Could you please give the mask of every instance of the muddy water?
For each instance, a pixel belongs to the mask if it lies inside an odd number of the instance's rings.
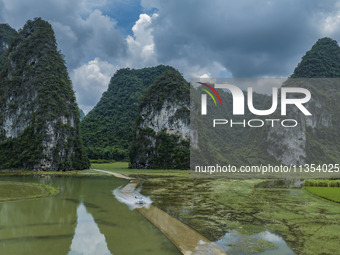
[[[157,229],[135,210],[131,210],[125,205],[116,200],[112,193],[113,190],[126,183],[126,181],[110,177],[1,177],[1,180],[12,181],[32,182],[48,184],[61,190],[60,194],[54,197],[0,203],[0,254],[6,254],[17,255],[21,254],[50,255],[80,255],[134,254],[163,254],[168,255],[180,253],[174,245]]]

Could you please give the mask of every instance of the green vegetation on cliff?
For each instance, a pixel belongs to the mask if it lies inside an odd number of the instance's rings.
[[[189,106],[190,96],[190,86],[188,82],[184,80],[181,74],[175,71],[164,73],[156,79],[152,85],[148,88],[142,97],[138,112],[138,116],[136,120],[135,134],[130,151],[130,163],[132,168],[189,169],[190,155],[189,128],[190,116]]]
[[[128,156],[128,149],[131,143],[132,137],[132,133],[140,98],[147,87],[160,75],[166,71],[175,70],[171,67],[161,65],[156,67],[139,69],[122,69],[117,71],[111,79],[108,89],[102,96],[101,100],[98,103],[86,116],[81,123],[82,136],[87,149],[89,158],[94,159],[102,159],[127,160]]]
[[[28,21],[17,37],[8,48],[8,56],[5,61],[0,76],[0,168],[16,168],[23,167],[28,169],[57,170],[84,169],[89,167],[89,162],[79,132],[79,113],[73,89],[67,71],[64,60],[58,50],[53,30],[50,24],[38,18],[33,21]]]
[[[208,99],[207,104],[207,110],[208,114],[204,116],[201,115],[200,103],[202,90],[198,89],[192,89],[192,105],[191,128],[197,131],[197,137],[193,143],[197,145],[192,147],[191,154],[191,158],[195,166],[200,166],[218,164],[239,166],[244,165],[276,164],[278,163],[267,151],[267,135],[270,127],[267,124],[260,128],[252,128],[248,126],[238,125],[230,126],[230,124],[226,125],[218,125],[214,128],[212,127],[213,119],[221,119],[232,120],[241,124],[243,120],[258,119],[264,119],[264,117],[252,114],[249,110],[245,109],[245,115],[239,116],[235,116],[230,109],[233,109],[233,99],[232,94],[228,91],[220,89],[216,89],[223,103],[223,107],[216,107],[212,101]],[[271,99],[268,95],[253,93],[253,97],[254,107],[258,109],[270,109]],[[245,98],[247,98],[247,92],[243,91]]]
[[[12,41],[16,38],[17,34],[17,32],[7,24],[0,24],[0,69],[2,67],[5,55],[8,48]]]
[[[13,200],[19,200],[33,198],[38,198],[46,196],[55,195],[59,193],[59,190],[51,186],[47,185],[34,183],[12,182],[7,182],[1,181],[0,184],[0,202],[4,201]]]
[[[340,77],[340,49],[338,43],[334,40],[330,38],[325,37],[318,40],[313,46],[311,50],[306,53],[303,57],[301,61],[295,69],[291,77],[294,78],[331,78]]]
[[[323,164],[324,163],[340,163],[340,135],[338,129],[340,125],[340,47],[336,41],[326,37],[318,40],[313,46],[311,50],[307,52],[298,65],[291,77],[296,78],[313,78],[315,79],[303,81],[301,87],[307,88],[311,93],[312,97],[311,102],[307,105],[312,113],[314,126],[309,125],[306,129],[306,162]],[[323,80],[315,78],[322,78]]]

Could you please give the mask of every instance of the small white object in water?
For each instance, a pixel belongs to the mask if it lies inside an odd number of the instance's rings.
[[[135,190],[132,192],[126,192],[122,191],[122,187],[120,187],[112,191],[116,199],[120,202],[125,204],[130,208],[128,209],[133,210],[137,208],[149,208],[153,201],[149,197],[141,195],[140,192],[141,188],[140,187]]]
[[[136,204],[144,204],[143,197],[144,196],[135,196],[136,202]]]

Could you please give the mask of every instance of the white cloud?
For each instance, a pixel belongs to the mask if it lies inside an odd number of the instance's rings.
[[[324,25],[321,28],[321,32],[325,34],[332,34],[338,29],[340,22],[340,15],[335,15],[337,16],[330,16],[325,19],[322,25]]]
[[[92,38],[88,39],[84,47],[90,48],[91,56],[98,56],[87,63],[76,68],[71,72],[71,76],[79,105],[86,113],[98,102],[103,92],[107,90],[110,79],[116,70],[123,67],[138,68],[149,66],[157,65],[157,56],[154,50],[154,43],[152,34],[152,30],[150,26],[158,16],[156,13],[151,16],[142,13],[132,28],[133,36],[126,36],[126,43],[127,51],[126,55],[121,54],[117,59],[110,58],[109,50],[115,48],[114,42],[116,37],[114,30],[116,25],[114,21],[108,17],[103,16],[99,10],[94,10],[87,19],[81,22],[83,27],[91,30]],[[70,42],[69,44],[78,44],[79,39],[70,27],[62,25],[58,23],[54,23],[55,30],[64,36],[60,41]],[[68,50],[77,50],[74,45]],[[103,51],[103,48],[107,48],[107,51]],[[78,52],[75,56],[81,56]]]
[[[199,76],[199,78],[205,79],[205,78],[209,79],[207,78],[211,78],[211,75],[209,74],[204,73],[203,75]]]
[[[86,20],[82,20],[83,31],[89,35],[85,44],[83,44],[84,52],[86,48],[86,55],[91,55],[91,57],[100,57],[101,59],[105,59],[109,61],[112,61],[114,57],[117,57],[125,55],[125,42],[120,32],[116,27],[116,21],[108,16],[103,15],[101,11],[96,9],[90,14]]]
[[[65,22],[64,20],[50,21],[55,31],[57,40],[62,51],[65,56],[68,67],[72,69],[77,67],[85,61],[98,57],[103,60],[110,62],[114,62],[115,59],[124,56],[126,52],[126,44],[124,39],[116,25],[116,21],[108,16],[103,14],[100,10],[95,9],[85,18],[80,17],[79,15],[70,21]]]
[[[324,36],[333,36],[337,34],[339,30],[340,24],[340,2],[336,2],[333,7],[333,12],[330,13],[328,12],[322,14],[321,17],[318,22],[320,25],[319,29],[321,34]]]
[[[82,13],[88,13],[93,12],[91,11],[100,7],[106,6],[108,2],[107,0],[95,0],[97,1],[89,0],[78,0],[80,9],[81,14]],[[70,0],[65,0],[68,1]]]
[[[167,62],[165,63],[172,66],[178,70],[179,70],[179,72],[183,73],[185,79],[189,81],[194,78],[207,78],[206,76],[209,76],[209,78],[214,77],[231,77],[231,73],[223,66],[218,62],[214,61],[210,63],[188,61],[185,59],[175,59]]]
[[[151,25],[157,19],[158,15],[156,13],[151,16],[144,14],[139,15],[139,19],[132,28],[133,36],[127,36],[126,40],[128,47],[128,57],[125,61],[125,66],[136,67],[142,67],[154,65],[157,63],[157,58],[156,53],[154,48],[155,48]]]
[[[118,68],[118,66],[115,66],[105,61],[100,60],[99,58],[95,58],[87,63],[73,70],[71,74],[71,78],[73,82],[73,86],[76,92],[76,95],[78,100],[79,106],[86,114],[98,102],[103,92],[107,90],[110,79],[114,73]]]

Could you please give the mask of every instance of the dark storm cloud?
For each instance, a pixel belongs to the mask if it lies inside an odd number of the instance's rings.
[[[193,65],[198,64],[203,67],[216,60],[229,70],[235,77],[248,77],[268,75],[290,75],[302,56],[313,44],[317,39],[323,35],[320,31],[320,26],[328,15],[334,15],[339,8],[336,5],[338,1],[285,0],[267,1],[227,1],[223,0],[217,1],[194,0],[184,1],[180,0],[166,1],[150,1],[143,2],[146,7],[157,7],[159,11],[159,17],[153,28],[154,41],[159,61],[164,62],[185,58]]]
[[[4,23],[5,22],[4,13],[3,14],[4,10],[4,4],[1,0],[0,3],[0,23]]]
[[[103,15],[99,10],[95,10],[90,13],[88,17],[84,19],[78,18],[69,22],[57,21],[51,21],[61,48],[66,57],[67,62],[70,68],[75,68],[85,60],[86,61],[91,60],[97,57],[106,61],[112,61],[116,58],[124,56],[126,49],[126,44],[124,39],[120,32],[116,27],[115,21],[108,17]]]
[[[115,20],[101,13],[99,9],[106,4],[106,1],[74,0],[34,0],[30,1],[22,0],[0,0],[0,6],[2,5],[3,20],[15,28],[18,29],[22,27],[28,19],[32,19],[36,17],[41,17],[51,23],[56,34],[58,45],[65,57],[67,64],[70,69],[77,67],[84,62],[99,57],[104,60],[112,60],[113,58],[120,57],[125,54],[126,48],[125,40],[116,26]]]

